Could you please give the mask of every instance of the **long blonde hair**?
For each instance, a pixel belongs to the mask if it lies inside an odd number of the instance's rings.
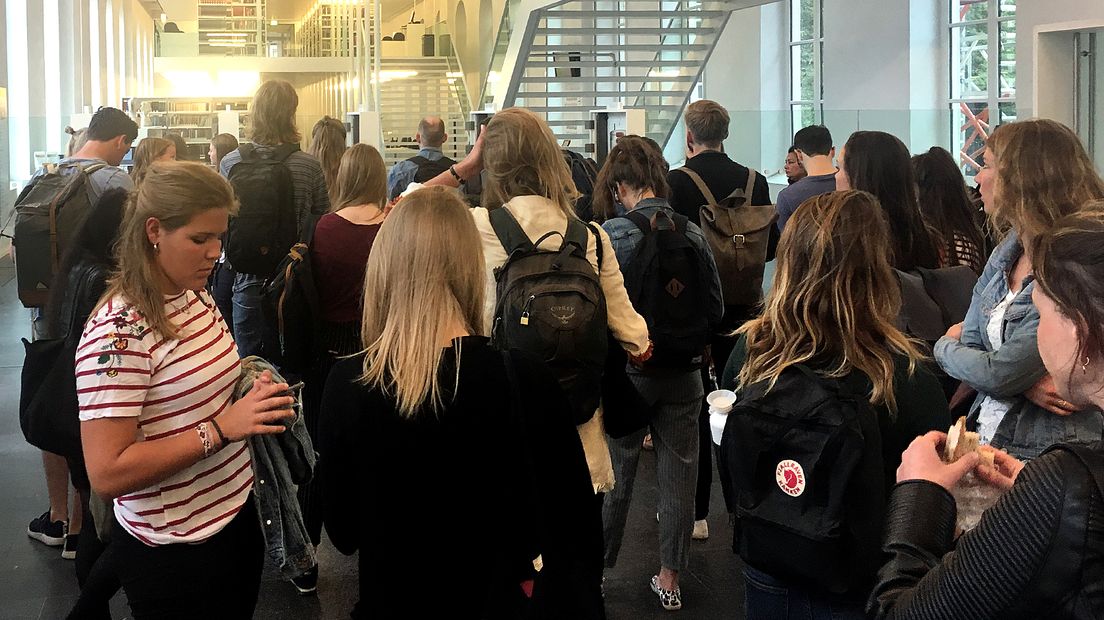
[[[107,291],[98,304],[97,310],[115,296],[121,296],[141,315],[152,330],[164,338],[176,339],[178,332],[165,312],[165,298],[161,285],[165,277],[157,262],[156,252],[147,237],[146,223],[149,218],[156,218],[163,230],[170,232],[186,225],[198,214],[214,208],[228,209],[232,215],[236,212],[237,202],[229,182],[204,164],[189,162],[155,162],[149,166],[144,180],[130,196],[115,248],[117,269],[109,280]]]
[[[1076,212],[1089,201],[1104,199],[1104,183],[1076,134],[1063,124],[1049,119],[1032,119],[1002,125],[995,130],[985,144],[996,159],[996,197],[992,217],[999,228],[1014,228],[1025,242],[1047,232],[1059,218]]]
[[[787,223],[779,245],[777,271],[763,314],[736,330],[747,337],[747,358],[738,378],[741,388],[766,379],[773,385],[787,367],[806,363],[826,377],[843,378],[856,369],[867,376],[873,384],[870,403],[886,405],[895,414],[897,405],[893,385],[896,353],[908,357],[910,375],[923,355],[912,341],[894,326],[901,303],[899,285],[889,264],[889,231],[876,197],[865,192],[852,190],[821,195],[804,201]]]
[[[442,187],[429,187],[410,194],[386,219],[374,243],[366,269],[362,329],[364,352],[363,373],[358,380],[393,397],[402,416],[411,418],[426,405],[438,412],[445,402],[439,371],[444,353],[441,344],[451,326],[458,322],[471,334],[481,334],[485,282],[483,253],[480,237],[468,208],[453,191]]]
[[[576,218],[573,205],[578,196],[571,173],[555,138],[546,122],[525,108],[509,108],[494,115],[484,130],[482,157],[486,174],[481,204],[488,209],[498,208],[516,196],[536,195],[551,199],[570,218]]]
[[[265,145],[298,144],[302,138],[294,122],[299,100],[293,84],[283,80],[271,80],[263,83],[256,92],[251,107],[251,140],[255,143]]]
[[[168,139],[156,137],[147,137],[140,142],[134,151],[133,162],[133,166],[130,173],[136,186],[140,185],[149,167],[155,160],[166,152],[171,147],[175,146],[174,142]]]
[[[375,147],[365,144],[357,144],[346,150],[341,157],[335,181],[330,193],[331,213],[350,206],[373,204],[381,208],[387,203],[387,187],[386,168],[383,158]]]
[[[344,125],[338,120],[328,116],[323,116],[313,127],[311,133],[311,140],[307,152],[317,158],[321,166],[328,191],[332,201],[334,186],[342,156],[346,149],[346,133]]]

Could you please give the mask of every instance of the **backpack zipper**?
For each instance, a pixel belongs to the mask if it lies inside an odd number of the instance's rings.
[[[536,294],[531,294],[524,305],[522,314],[520,318],[520,324],[523,326],[528,326],[529,323],[530,309],[532,303],[536,298]]]

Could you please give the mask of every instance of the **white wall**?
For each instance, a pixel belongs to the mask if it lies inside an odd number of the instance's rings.
[[[1019,2],[1017,8],[1017,42],[1016,46],[1017,60],[1017,110],[1019,118],[1028,118],[1035,115],[1033,100],[1035,93],[1035,77],[1034,72],[1036,39],[1034,31],[1038,27],[1045,27],[1049,24],[1085,21],[1104,21],[1104,0],[1029,0]],[[1060,66],[1046,65],[1044,70],[1053,71],[1063,70]],[[1072,72],[1072,49],[1070,55],[1070,64],[1067,70]]]

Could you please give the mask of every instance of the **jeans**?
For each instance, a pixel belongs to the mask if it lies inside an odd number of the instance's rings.
[[[864,601],[811,592],[791,586],[747,565],[745,571],[746,596],[746,620],[862,620],[866,617],[864,611]]]
[[[249,497],[232,521],[216,534],[199,544],[173,544],[150,547],[118,528],[109,547],[109,553],[114,553],[119,576],[135,620],[168,619],[192,620],[197,618],[235,620],[252,618],[258,595],[265,554],[262,534],[253,498]]]
[[[264,316],[262,295],[265,278],[255,275],[235,273],[232,295],[233,305],[233,334],[240,356],[244,358],[252,355],[265,356],[266,348],[276,340],[275,327],[270,325]]]
[[[216,264],[210,283],[211,294],[228,327],[232,329],[234,324],[233,317],[233,291],[236,273],[228,260]]]

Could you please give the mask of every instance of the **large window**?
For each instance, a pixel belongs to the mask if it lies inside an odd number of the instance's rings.
[[[822,0],[790,0],[790,101],[792,133],[806,126],[823,122],[823,93],[822,70],[823,41],[822,24]]]
[[[1003,123],[1016,120],[1016,73],[1015,56],[1016,34],[1016,0],[950,0],[950,57],[952,142],[958,153],[963,172],[968,176],[974,176],[981,167],[985,141],[995,127]]]

